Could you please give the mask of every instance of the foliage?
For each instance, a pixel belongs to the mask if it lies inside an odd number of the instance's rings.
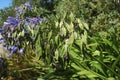
[[[72,80],[89,80],[87,79],[94,80],[119,80],[120,76],[120,70],[119,66],[120,56],[119,54],[120,50],[120,40],[119,33],[120,29],[119,18],[119,10],[116,6],[116,2],[108,0],[71,0],[60,0],[62,1],[52,0],[49,2],[40,0],[41,3],[35,4],[33,8],[27,3],[21,5],[20,7],[16,8],[17,12],[16,17],[8,17],[7,21],[4,25],[1,31],[5,42],[8,48],[11,48],[10,52],[14,51],[15,52],[12,58],[7,59],[8,61],[8,68],[9,74],[8,78],[12,80],[15,79],[26,80],[30,79],[35,80]],[[24,49],[24,55],[16,54],[16,51],[20,53],[20,49]],[[5,25],[10,28],[3,30]],[[46,4],[50,5],[44,5],[38,6],[42,3]],[[7,35],[12,31],[10,37]],[[48,6],[52,5],[49,10]],[[41,20],[40,15],[42,16],[42,24]],[[27,35],[25,34],[27,29]],[[12,39],[10,38],[12,35]]]
[[[3,9],[0,10],[0,12],[1,16],[0,14],[0,28],[2,26],[4,21],[6,20],[8,16],[14,16],[14,9],[11,7]]]

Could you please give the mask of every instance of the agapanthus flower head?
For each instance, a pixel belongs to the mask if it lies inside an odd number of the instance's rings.
[[[10,29],[12,31],[13,31],[15,27],[19,25],[21,21],[21,19],[19,19],[12,17],[9,16],[7,20],[6,19],[6,23],[5,21],[4,24],[2,28],[5,30]]]
[[[25,11],[22,7],[22,6],[18,7],[15,8],[16,12],[16,18],[20,18],[18,17],[26,12]]]
[[[33,9],[30,3],[31,2],[26,2],[25,5],[29,11],[32,11]]]
[[[7,22],[14,26],[18,24],[19,22],[19,20],[15,18],[11,17],[8,17]]]
[[[27,7],[31,7],[30,2],[26,2],[24,5]]]
[[[32,8],[30,2],[26,2],[25,4],[21,4],[20,6],[15,8],[16,12],[16,17],[17,17],[22,14],[25,14],[26,10],[31,11],[34,9]]]
[[[42,23],[42,18],[40,17],[27,17],[24,22],[25,25],[24,26],[28,32],[28,25],[31,29],[35,29],[39,24],[40,26],[41,21]]]
[[[29,11],[32,12],[33,10],[33,9],[30,4],[30,2],[25,2],[27,3],[23,4],[19,7],[17,7],[15,8],[16,12],[16,17],[11,17],[9,16],[8,18],[1,29],[0,30],[0,34],[2,35],[3,39],[0,39],[0,43],[4,43],[5,44],[5,48],[9,51],[10,51],[10,55],[9,53],[8,57],[12,57],[13,53],[18,53],[23,54],[25,53],[25,49],[24,47],[28,46],[28,44],[33,45],[33,43],[32,43],[35,39],[34,31],[37,31],[35,30],[37,26],[37,29],[42,21],[42,19],[39,15],[38,17],[27,17],[27,13],[28,15],[29,16]],[[23,45],[23,44],[27,44],[27,45]],[[14,44],[16,45],[13,45]]]
[[[27,18],[26,20],[31,23],[35,24],[38,23],[38,19],[36,18]]]
[[[7,22],[4,22],[4,23],[1,29],[4,31],[5,30],[9,28],[7,27],[11,24]]]
[[[36,24],[36,25],[41,23],[42,19],[41,17],[35,17],[31,18],[26,18],[26,20],[27,22],[32,24]]]

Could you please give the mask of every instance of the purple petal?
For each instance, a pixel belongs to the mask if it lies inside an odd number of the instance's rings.
[[[36,17],[32,18],[26,18],[26,22],[27,21],[34,24],[40,24],[40,23],[42,20],[43,19],[39,17]]]
[[[7,22],[11,24],[12,25],[17,25],[19,22],[19,20],[12,17],[8,17]]]
[[[24,49],[20,49],[19,52],[20,54],[24,54]]]
[[[31,6],[30,3],[31,2],[27,2],[26,1],[25,6]]]
[[[4,22],[4,25],[2,27],[3,30],[6,30],[10,24],[8,22]]]
[[[0,44],[4,42],[3,38],[0,39]]]
[[[0,29],[0,33],[3,33],[4,29]]]
[[[10,49],[12,54],[13,53],[16,52],[18,49],[18,47],[14,46],[13,45]]]
[[[8,58],[11,58],[13,54],[14,53],[10,53],[9,55],[8,53]]]

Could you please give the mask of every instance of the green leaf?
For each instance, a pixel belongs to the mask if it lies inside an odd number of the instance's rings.
[[[68,45],[66,44],[62,46],[60,50],[60,56],[63,57],[64,57],[64,56],[67,52]]]
[[[74,31],[74,26],[72,22],[70,24],[66,23],[65,24],[66,27],[69,32],[70,33]]]
[[[120,54],[117,58],[113,57],[111,58],[114,60],[115,60],[113,64],[112,65],[112,69],[114,69],[117,65],[118,63],[119,65],[120,58]],[[120,68],[119,67],[119,69],[120,69]]]
[[[55,23],[56,29],[59,25],[58,21],[55,21]]]
[[[78,36],[77,32],[73,32],[75,40],[76,38],[77,40]]]
[[[84,75],[90,78],[93,78],[98,77],[98,76],[89,71],[85,70],[83,70],[77,73],[77,74],[81,76]]]
[[[61,37],[62,36],[66,36],[66,31],[65,27],[62,27],[60,30]]]
[[[108,77],[110,78],[107,78],[107,80],[116,80],[116,79],[112,77]]]
[[[90,62],[91,66],[93,66],[94,67],[104,74],[105,74],[102,68],[100,63],[96,61],[92,61]]]
[[[74,15],[71,11],[69,18],[70,16],[70,21],[74,21]]]
[[[51,30],[48,34],[48,41],[49,41],[52,35],[52,31]]]
[[[55,60],[58,60],[59,54],[59,52],[56,48],[54,59],[55,57]]]
[[[111,47],[119,54],[118,48],[110,41],[106,39],[103,39],[104,43],[107,44]]]
[[[87,44],[87,32],[85,30],[83,35],[81,35],[81,42]]]
[[[17,34],[17,32],[15,32],[12,34],[12,38],[13,36],[15,38]],[[21,34],[19,32],[18,36],[19,38]]]
[[[69,47],[69,49],[68,49],[71,60],[72,61],[73,59],[73,61],[77,60],[78,62],[78,60],[81,61],[82,59],[81,55],[80,54],[80,50],[74,47]],[[81,62],[77,63],[79,64]]]
[[[78,25],[79,23],[79,27],[82,31],[84,28],[82,22],[80,19],[77,19]]]
[[[59,24],[60,29],[61,28],[63,24],[63,22],[62,20]]]
[[[82,68],[81,68],[74,63],[71,64],[71,65],[74,69],[78,71],[82,70]]]
[[[68,40],[68,45],[71,45],[74,41],[74,35],[73,32]]]
[[[59,35],[55,36],[55,42],[58,46],[59,44]]]
[[[89,30],[88,24],[84,22],[83,25],[85,28],[85,29]]]
[[[99,56],[100,55],[100,51],[97,50],[93,52],[93,56]]]
[[[45,80],[43,78],[39,78],[36,80]]]

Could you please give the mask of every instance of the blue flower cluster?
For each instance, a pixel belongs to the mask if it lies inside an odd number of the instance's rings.
[[[23,16],[26,12],[27,11],[34,12],[33,8],[31,7],[30,2],[25,2],[27,3],[23,4],[19,7],[15,8],[16,12],[16,17],[8,17],[8,18],[0,30],[0,34],[2,37],[0,39],[0,45],[1,43],[4,47],[5,48],[9,51],[10,51],[10,55],[9,53],[8,57],[11,57],[13,53],[17,53],[24,54],[25,50],[25,47],[29,46],[31,42],[32,43],[33,42],[35,38],[36,28],[40,27],[41,21],[42,23],[42,18],[39,16],[34,17],[24,16],[23,18],[22,14]]]
[[[16,12],[16,16],[17,18],[26,13],[27,9],[29,11],[33,11],[33,9],[30,4],[30,2],[26,2],[25,4],[21,4],[21,6],[15,8]]]

